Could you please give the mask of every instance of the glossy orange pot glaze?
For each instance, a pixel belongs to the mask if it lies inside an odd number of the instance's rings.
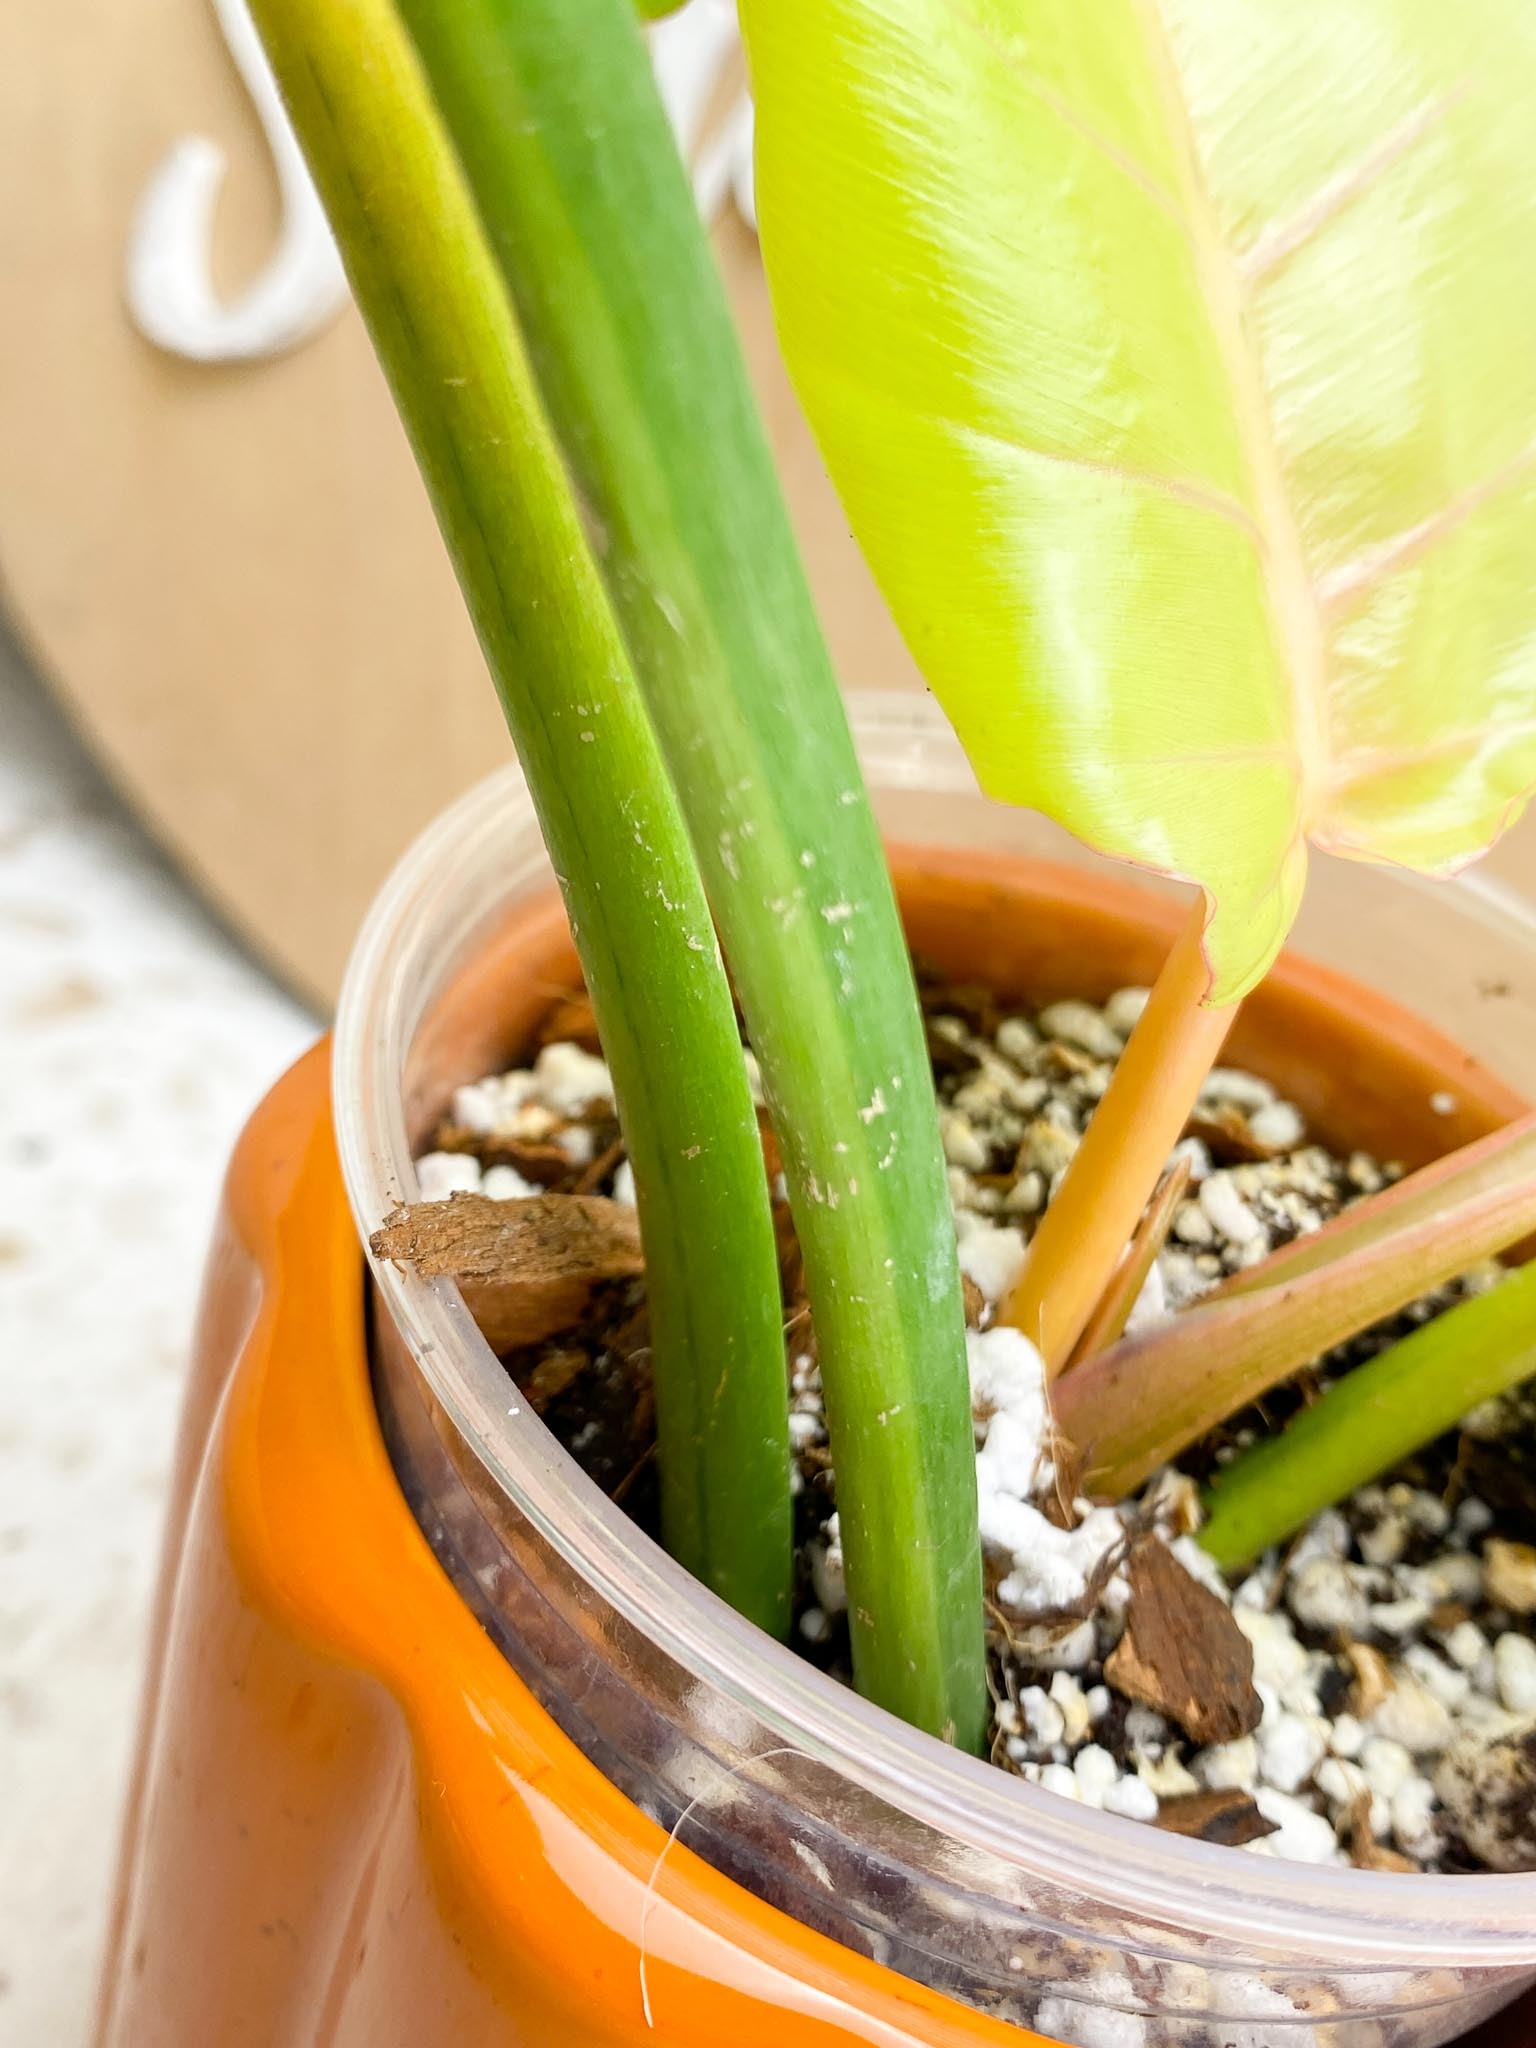
[[[278,1085],[246,1130],[232,1164],[209,1274],[180,1466],[163,1617],[99,2036],[115,2048],[504,2048],[580,2048],[653,2042],[703,2048],[861,2043],[950,2048],[1022,2038],[803,1930],[675,1846],[656,1872],[666,1837],[577,1752],[512,1674],[440,1571],[395,1485],[372,1409],[364,1344],[362,1266],[331,1140],[325,1047],[318,1047]]]
[[[964,2009],[804,1929],[718,1874],[667,1838],[574,1748],[513,1675],[444,1577],[397,1489],[372,1410],[365,1345],[363,1268],[334,1153],[323,1045],[281,1081],[250,1123],[233,1159],[208,1271],[179,1457],[146,1715],[101,2008],[100,2048],[628,2048],[784,2048],[867,2042],[883,2048],[1023,2048],[1037,2038]],[[1522,1106],[1509,1090],[1409,1017],[1322,970],[1286,961],[1239,1022],[1230,1055],[1264,1068],[1328,1131],[1347,1083],[1354,1139],[1416,1161],[1502,1121]],[[1016,996],[1097,995],[1154,971],[1175,914],[1139,891],[1009,861],[926,853],[897,860],[914,947],[940,965]],[[501,929],[439,1017],[431,1067],[502,1042],[507,1017],[530,1017],[530,993],[569,983],[574,965],[562,923],[541,900]],[[1454,1116],[1434,1116],[1427,1097],[1441,1087],[1458,1094]]]

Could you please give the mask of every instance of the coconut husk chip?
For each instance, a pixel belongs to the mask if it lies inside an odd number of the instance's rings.
[[[1279,1156],[1279,1149],[1254,1138],[1247,1119],[1235,1105],[1227,1105],[1193,1116],[1186,1127],[1186,1135],[1202,1141],[1218,1164],[1227,1165],[1266,1162]]]
[[[1390,1667],[1382,1653],[1369,1644],[1353,1640],[1345,1644],[1345,1653],[1353,1670],[1353,1681],[1348,1700],[1350,1713],[1367,1722],[1385,1701],[1392,1689],[1394,1683]]]
[[[534,1141],[501,1134],[480,1132],[447,1120],[439,1125],[431,1141],[433,1150],[474,1156],[485,1169],[506,1164],[526,1179],[544,1186],[570,1178],[573,1171],[570,1155],[554,1141]]]
[[[1370,1870],[1403,1873],[1415,1871],[1420,1867],[1411,1859],[1390,1848],[1375,1837],[1371,1822],[1372,1799],[1369,1793],[1363,1793],[1350,1802],[1347,1819],[1347,1835],[1350,1858],[1356,1868]]]
[[[458,1193],[449,1200],[397,1208],[369,1240],[376,1256],[412,1267],[424,1277],[450,1276],[459,1282],[467,1305],[493,1349],[500,1352],[537,1344],[581,1321],[595,1288],[604,1283],[636,1277],[644,1270],[637,1219],[633,1208],[604,1197],[552,1194],[498,1202],[478,1194]]]
[[[1262,1703],[1253,1684],[1253,1651],[1228,1607],[1184,1568],[1163,1542],[1152,1536],[1137,1544],[1126,1563],[1131,1593],[1124,1636],[1105,1664],[1105,1680],[1125,1697],[1161,1712],[1199,1744],[1225,1744],[1253,1731],[1262,1718]]]
[[[571,990],[557,1001],[539,1026],[537,1040],[539,1047],[561,1041],[574,1042],[590,1053],[601,1053],[601,1045],[592,1003],[586,989]]]
[[[1190,1793],[1161,1801],[1155,1824],[1166,1831],[1228,1847],[1241,1847],[1277,1832],[1276,1825],[1262,1814],[1252,1796],[1239,1788],[1233,1787]]]

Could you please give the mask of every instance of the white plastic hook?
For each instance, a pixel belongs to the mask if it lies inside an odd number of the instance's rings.
[[[265,268],[237,297],[224,302],[212,284],[211,253],[215,211],[228,163],[223,149],[205,137],[188,136],[176,143],[153,174],[136,209],[127,257],[126,294],[130,314],[142,334],[165,351],[205,363],[254,361],[303,344],[333,318],[347,298],[341,262],[244,0],[212,0],[225,41],[255,108],[271,150],[283,210],[278,246]],[[708,222],[731,202],[754,228],[752,105],[745,89],[707,140],[703,129],[722,75],[740,43],[734,0],[692,0],[692,4],[654,26],[650,42],[660,90],[685,160],[691,164],[699,210]]]
[[[213,0],[224,38],[254,106],[271,150],[283,211],[277,248],[262,272],[234,299],[222,301],[212,282],[211,255],[214,216],[228,161],[223,150],[205,137],[187,136],[174,145],[152,176],[136,210],[127,258],[126,293],[130,314],[145,337],[169,352],[203,362],[249,361],[281,352],[310,339],[346,302],[347,284],[333,240],[244,0]]]
[[[705,140],[704,127],[721,78],[740,45],[735,0],[693,0],[690,5],[656,23],[650,31],[651,53],[660,91],[685,162],[690,165],[698,208],[706,222],[712,222],[728,203],[733,203],[749,226],[756,226],[753,179],[753,108],[745,85],[712,136]]]

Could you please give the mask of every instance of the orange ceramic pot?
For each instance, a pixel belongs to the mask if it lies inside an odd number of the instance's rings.
[[[283,1079],[250,1123],[232,1163],[210,1265],[183,1433],[148,1707],[99,2033],[113,2048],[522,2048],[666,2042],[681,2048],[782,2048],[782,2043],[1018,2044],[1020,2037],[800,1928],[678,1847],[657,1867],[668,1839],[580,1754],[521,1685],[441,1571],[394,1481],[369,1392],[362,1258],[337,1167],[323,1045]]]
[[[630,1532],[514,1402],[450,1289],[385,1273],[373,1339],[353,1212],[408,1188],[409,1148],[450,1083],[503,1061],[575,968],[532,854],[505,842],[505,786],[437,831],[365,940],[337,1064],[344,1183],[320,1048],[279,1084],[240,1142],[212,1254],[184,1427],[147,1712],[101,2016],[100,2048],[513,2048],[869,2043],[954,2048],[1039,2042],[1016,2017],[1051,1991],[1058,2038],[1159,2048],[1432,2048],[1502,2006],[1536,1970],[1536,1880],[1404,1878],[1279,1866],[1078,1810],[902,1730],[748,1631]],[[1327,1136],[1420,1161],[1516,1114],[1521,1094],[1422,1020],[1327,967],[1289,959],[1242,1014],[1230,1056],[1269,1073]],[[1154,972],[1176,911],[1136,887],[1012,855],[924,845],[897,856],[913,944],[939,965],[1029,1001],[1103,993]],[[449,931],[422,862],[462,910]]]

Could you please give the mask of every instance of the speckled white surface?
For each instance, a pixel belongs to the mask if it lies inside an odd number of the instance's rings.
[[[314,1023],[243,958],[126,819],[9,649],[0,644],[0,2042],[7,2048],[76,2048],[85,2042],[139,1687],[142,1639],[201,1258],[220,1176],[235,1133],[266,1086],[314,1035]]]

